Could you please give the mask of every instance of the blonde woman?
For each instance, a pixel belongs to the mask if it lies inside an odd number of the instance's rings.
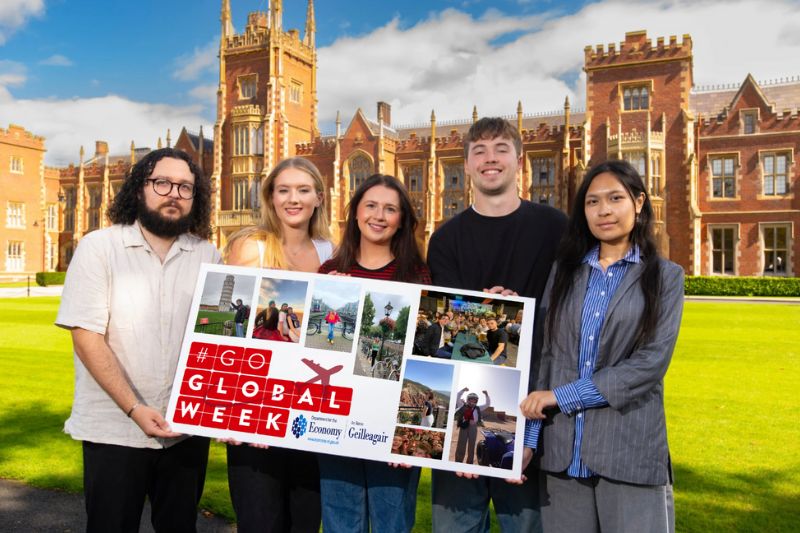
[[[261,189],[261,220],[258,226],[246,228],[232,235],[224,251],[225,263],[232,265],[314,272],[331,256],[333,249],[330,239],[329,224],[325,203],[325,186],[319,170],[306,159],[294,157],[281,161],[264,180]],[[321,519],[318,464],[316,454],[274,447],[266,449],[252,446],[229,444],[227,450],[229,489],[240,533],[255,531],[319,531]]]

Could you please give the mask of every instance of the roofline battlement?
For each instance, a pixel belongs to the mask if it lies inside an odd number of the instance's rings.
[[[44,150],[45,137],[36,135],[26,129],[22,126],[16,124],[10,123],[7,129],[0,128],[0,141],[36,149]]]
[[[608,67],[625,64],[647,62],[653,62],[678,59],[687,59],[692,57],[692,37],[688,34],[683,34],[680,44],[676,35],[670,36],[667,44],[664,37],[658,37],[654,48],[651,39],[647,38],[646,30],[625,33],[625,40],[619,43],[619,47],[614,43],[610,43],[606,46],[598,44],[593,47],[589,44],[584,48],[585,58],[585,70]]]

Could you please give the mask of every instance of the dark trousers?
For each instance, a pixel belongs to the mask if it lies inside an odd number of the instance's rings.
[[[156,532],[196,532],[197,506],[203,491],[208,456],[209,440],[201,437],[192,437],[166,449],[152,449],[83,442],[84,476],[84,486],[87,516],[87,532],[138,532],[145,496],[151,501],[151,521]]]
[[[237,517],[238,533],[268,532],[315,533],[319,531],[321,520],[319,469],[316,454],[296,450],[274,447],[263,449],[242,444],[237,446],[227,445],[228,482],[233,507]]]

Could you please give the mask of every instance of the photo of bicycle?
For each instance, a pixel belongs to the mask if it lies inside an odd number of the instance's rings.
[[[366,293],[361,320],[358,354],[354,366],[354,374],[364,376],[395,381],[399,380],[403,357],[403,352],[408,324],[410,305],[409,299],[403,296],[377,293]]]
[[[314,284],[306,331],[305,347],[342,352],[348,352],[352,350],[357,315],[359,306],[358,295],[360,291],[360,284],[347,279],[336,278],[332,279],[318,280]]]

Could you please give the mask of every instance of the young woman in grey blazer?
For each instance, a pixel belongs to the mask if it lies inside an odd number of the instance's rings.
[[[540,500],[544,532],[558,531],[673,532],[671,473],[663,401],[663,379],[671,358],[679,329],[683,303],[683,270],[678,265],[659,257],[653,233],[653,212],[645,184],[635,169],[625,161],[608,161],[589,170],[578,190],[568,228],[542,300],[542,312],[546,317],[535,390],[521,404],[522,411],[530,420],[526,429],[525,458],[529,462],[535,448],[540,472]]]

